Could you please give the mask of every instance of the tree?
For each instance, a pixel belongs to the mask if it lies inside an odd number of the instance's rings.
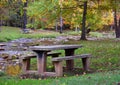
[[[18,16],[21,16],[23,19],[23,29],[26,29],[26,23],[28,27],[29,26],[34,27],[40,28],[40,27],[44,28],[50,26],[54,26],[55,21],[61,20],[60,19],[60,14],[62,13],[62,18],[70,24],[73,25],[70,27],[74,28],[74,26],[77,26],[82,28],[82,32],[81,37],[82,40],[86,40],[86,33],[87,27],[91,27],[91,29],[95,29],[102,28],[103,25],[105,25],[111,21],[108,20],[107,22],[106,15],[104,18],[104,15],[109,14],[107,13],[112,11],[107,11],[112,9],[116,6],[112,6],[113,3],[110,2],[114,0],[68,0],[33,0],[6,0],[6,2],[9,1],[11,6],[11,8],[8,8],[11,12],[10,18],[8,20],[10,24],[10,20],[14,21],[12,20],[18,19]],[[17,17],[16,14],[16,10],[13,10],[18,8],[20,10],[20,14],[17,14]],[[34,19],[34,22],[29,24],[30,19],[31,20]],[[19,3],[17,7],[16,7],[16,3],[17,3],[20,2],[20,6]],[[62,1],[62,6],[61,8],[60,1]],[[106,12],[103,10],[107,10]],[[17,22],[20,21],[19,19]],[[60,27],[60,22],[59,25]],[[13,2],[10,2],[11,1]],[[61,11],[62,9],[62,12]],[[118,24],[118,21],[117,22]]]
[[[116,38],[120,38],[120,32],[119,21],[120,17],[119,13],[120,5],[120,1],[118,0],[104,0],[106,1],[102,0],[104,1],[99,1],[101,2],[100,7],[101,7],[105,10],[114,10],[111,12],[115,13],[113,14],[114,18],[113,16],[114,20],[114,26],[116,37]],[[101,8],[100,10],[102,10]]]
[[[0,12],[2,19],[3,25],[12,26],[20,26],[18,27],[22,26],[20,24],[21,19],[20,21],[21,17],[21,7],[22,3],[20,1],[8,0],[2,0],[4,1],[0,1],[0,4],[4,3],[4,5],[2,5],[2,7],[0,7],[1,14]]]
[[[27,23],[27,12],[26,8],[28,3],[28,0],[27,0],[24,2],[24,6],[22,7],[24,7],[23,14],[23,31],[25,34],[25,31]]]
[[[6,9],[8,7],[7,2],[3,0],[1,0],[0,3],[0,30],[1,32],[1,28],[3,20],[3,19],[6,17],[4,16],[9,14],[5,11],[9,11]]]
[[[7,17],[9,17],[5,20],[3,21],[8,23],[6,24],[12,26],[23,27],[25,29],[26,28],[27,20],[27,12],[26,8],[28,3],[28,0],[4,0],[0,1],[0,9],[3,9],[1,10],[0,11],[4,10],[2,11],[6,11],[4,12],[3,12],[0,14],[6,18]],[[34,0],[29,0],[29,2],[32,2]],[[8,15],[5,14],[9,13],[8,14]],[[5,22],[4,25],[6,25]],[[6,12],[8,13],[5,13]]]
[[[34,24],[35,28],[38,27],[36,28],[41,28],[39,27],[44,28],[46,27],[44,26],[48,26],[50,24],[54,23],[60,14],[59,15],[60,11],[60,8],[58,2],[58,0],[53,0],[45,1],[47,0],[44,0],[40,1],[34,1],[34,3],[30,3],[28,7],[27,8],[27,13],[29,17],[30,18],[34,18],[35,23],[31,23]]]
[[[114,16],[114,25],[116,36],[116,38],[120,38],[120,14],[118,17],[117,14],[117,6],[120,6],[116,3],[120,3],[120,2],[116,2],[118,1],[116,0],[113,1],[114,4],[113,8]]]
[[[81,40],[86,40],[86,21],[87,9],[87,1],[84,1],[84,5],[82,6],[84,6],[83,13],[82,25],[82,29]]]

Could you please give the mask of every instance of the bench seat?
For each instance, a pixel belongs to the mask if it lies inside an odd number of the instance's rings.
[[[37,55],[35,54],[31,54],[29,55],[22,55],[21,58],[23,59],[36,58]],[[60,55],[62,53],[58,52],[48,52],[47,55],[48,56],[56,57]]]
[[[68,60],[72,60],[78,58],[85,58],[90,57],[90,54],[83,54],[81,55],[69,56],[64,57],[60,57],[52,58],[52,61],[57,61]]]
[[[82,59],[83,69],[86,71],[90,70],[89,69],[89,58],[92,56],[89,54],[82,54],[80,55],[69,56],[61,57],[52,58],[52,62],[54,63],[56,76],[63,76],[63,68],[62,61],[65,60],[67,61],[80,58]]]

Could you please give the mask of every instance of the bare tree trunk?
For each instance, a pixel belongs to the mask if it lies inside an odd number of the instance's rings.
[[[81,40],[86,40],[86,21],[87,9],[87,0],[86,2],[85,0],[84,5],[83,17],[82,22],[82,29]]]
[[[115,30],[116,38],[119,38],[119,31],[117,25],[117,16],[116,9],[114,9],[114,26]]]
[[[62,7],[60,10],[60,34],[62,34],[63,30],[63,23],[62,12]]]
[[[120,17],[119,19],[119,30],[120,28]]]
[[[28,0],[26,0],[26,2],[24,4],[24,8],[23,21],[23,31],[25,32],[26,27],[27,23],[27,12],[26,8],[28,3]]]
[[[116,38],[120,38],[120,30],[117,20],[117,10],[118,9],[114,8],[114,26],[115,30]],[[117,3],[116,0],[115,1],[115,5]],[[120,22],[119,21],[119,23],[120,23]]]
[[[2,25],[2,17],[0,17],[0,31],[1,33]]]

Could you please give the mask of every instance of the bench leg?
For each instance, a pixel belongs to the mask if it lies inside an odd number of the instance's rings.
[[[87,71],[89,70],[89,58],[82,58],[83,68],[86,72]]]
[[[27,72],[25,71],[30,70],[30,58],[28,59],[23,59],[22,62],[22,68],[23,72]]]
[[[63,76],[63,71],[62,62],[60,61],[55,61],[57,62],[52,62],[54,63],[56,76]]]
[[[57,55],[52,55],[52,58],[59,57],[59,54],[55,54]],[[54,67],[54,62],[52,62],[52,63]]]

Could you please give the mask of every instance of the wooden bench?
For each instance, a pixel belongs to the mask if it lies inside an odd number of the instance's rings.
[[[33,54],[34,55],[26,55],[28,56],[24,55],[20,58],[20,60],[22,64],[22,71],[25,72],[28,70],[30,70],[30,62],[31,58],[36,58],[37,55]],[[58,57],[61,53],[59,52],[48,52],[47,56],[52,56],[52,58]]]
[[[82,54],[82,55],[68,56],[62,57],[52,58],[53,64],[54,62],[56,76],[63,76],[63,70],[62,61],[64,60],[68,61],[66,60],[71,60],[75,59],[80,58],[82,59],[83,69],[86,71],[90,70],[89,69],[89,57],[91,57],[91,55],[89,54]]]

